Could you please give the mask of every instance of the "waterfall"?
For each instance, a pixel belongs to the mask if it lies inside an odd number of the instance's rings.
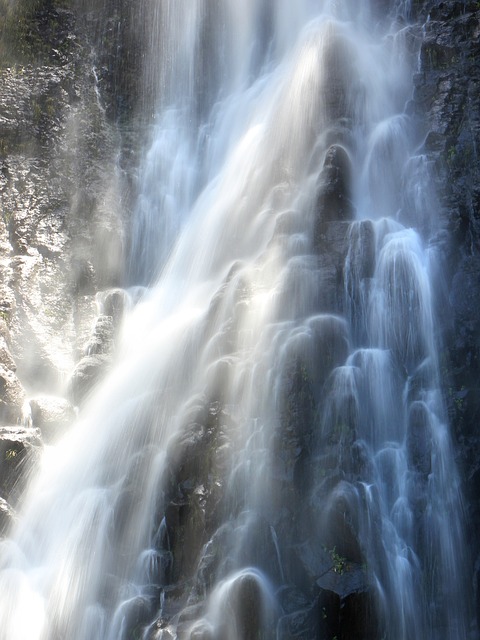
[[[140,167],[139,193],[132,221],[128,284],[146,288],[124,321],[114,369],[89,400],[76,425],[58,444],[44,451],[41,470],[26,493],[17,525],[0,547],[0,637],[5,640],[172,640],[234,640],[316,638],[467,640],[468,625],[461,497],[442,393],[435,292],[440,259],[431,236],[440,224],[427,196],[432,186],[407,107],[415,61],[415,32],[363,0],[245,0],[153,0],[142,9],[151,27],[143,82],[156,94],[151,137]],[[391,8],[408,16],[409,3],[391,2]]]

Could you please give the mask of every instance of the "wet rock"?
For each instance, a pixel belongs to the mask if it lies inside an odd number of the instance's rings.
[[[349,232],[350,222],[334,221],[322,221],[318,222],[315,228],[315,246],[320,255],[327,255],[331,257],[333,264],[335,264],[338,270],[342,269],[345,258],[347,253],[348,245],[347,241]],[[338,285],[338,281],[334,284]]]
[[[200,595],[204,595],[208,593],[213,589],[218,577],[228,573],[231,569],[230,559],[225,551],[230,551],[230,543],[232,532],[232,527],[230,523],[226,523],[217,529],[205,546],[198,566],[196,578],[196,583],[194,587],[194,592]]]
[[[348,355],[349,345],[347,325],[343,319],[334,315],[318,315],[309,319],[308,323],[312,336],[312,342],[308,351],[305,355],[304,362],[313,385],[316,397],[333,369],[344,363]]]
[[[477,312],[480,307],[480,282],[478,276],[480,272],[480,255],[465,257],[460,264],[453,278],[451,288],[450,301],[455,317],[456,322],[465,330],[472,332],[477,332],[480,328],[480,319]]]
[[[363,220],[352,223],[349,227],[348,250],[348,266],[352,273],[356,274],[356,279],[359,281],[372,278],[374,274],[376,261],[375,234],[374,226],[372,220]]]
[[[407,435],[406,444],[409,464],[411,468],[427,476],[431,471],[432,461],[431,463],[432,450],[431,427],[430,420],[427,408],[423,402],[414,402],[410,408],[408,416]]]
[[[280,456],[284,459],[287,476],[291,476],[296,461],[303,450],[310,448],[313,432],[315,409],[315,404],[313,391],[307,370],[298,358],[286,370],[283,377],[284,381],[281,396],[283,405],[280,410],[282,431],[281,438],[278,443]]]
[[[474,602],[475,607],[477,624],[480,629],[480,555],[476,560],[474,567],[473,578]]]
[[[364,220],[352,223],[349,227],[348,235],[346,239],[347,250],[344,263],[344,276],[345,310],[350,322],[355,343],[362,344],[367,340],[367,331],[369,310],[369,303],[372,280],[375,271],[376,261],[375,232],[373,224],[370,220]]]
[[[76,416],[74,408],[70,402],[66,399],[52,396],[37,396],[30,400],[30,404],[32,421],[34,427],[39,429],[45,442],[50,444],[63,434],[73,422]]]
[[[251,566],[259,569],[272,584],[281,584],[283,578],[282,561],[279,550],[277,535],[272,525],[260,514],[251,512],[242,514],[235,522],[236,529],[243,532],[239,543],[234,535],[232,539],[233,547],[230,554],[232,562],[239,567]]]
[[[321,491],[316,497],[315,505],[317,521],[317,529],[320,533],[318,539],[320,544],[332,553],[333,564],[338,560],[338,564],[352,563],[363,564],[363,554],[359,537],[360,524],[359,519],[363,508],[359,501],[358,493],[353,486],[345,481],[340,481],[326,497]]]
[[[274,627],[274,618],[273,611],[269,610],[272,605],[269,600],[267,587],[264,583],[262,576],[258,572],[245,570],[229,582],[228,587],[223,589],[221,607],[218,612],[219,622],[216,632],[217,637],[228,637],[230,629],[234,628],[243,640],[256,640],[260,637],[269,640],[275,638]]]
[[[210,625],[201,619],[204,612],[204,607],[201,605],[193,605],[185,607],[176,618],[175,623],[177,635],[181,639],[185,638],[186,639],[213,640],[214,636]]]
[[[134,638],[142,633],[145,626],[153,612],[153,602],[149,599],[142,596],[136,596],[124,602],[116,613],[113,622],[114,628],[120,637],[129,638]]]
[[[339,466],[346,471],[350,469],[350,460],[351,448],[356,438],[358,428],[359,416],[358,373],[356,368],[348,366],[344,366],[334,369],[324,385],[324,399],[322,411],[317,418],[317,442],[338,447],[339,461]]]
[[[406,388],[407,396],[407,400],[410,402],[426,400],[428,392],[434,385],[436,372],[434,363],[427,357],[417,368],[408,379]]]
[[[106,374],[111,366],[111,356],[108,354],[102,354],[89,355],[82,358],[75,368],[71,376],[69,386],[70,394],[74,405],[81,405],[89,394]]]
[[[316,582],[317,586],[326,591],[330,591],[339,595],[342,599],[353,594],[357,594],[368,590],[367,575],[362,565],[358,564],[345,562],[341,557],[334,555],[334,568],[319,578]]]
[[[295,577],[295,582],[308,592],[312,587],[313,583],[328,572],[334,568],[331,554],[318,540],[310,538],[299,544],[295,544],[292,549],[292,553],[295,558],[295,562],[297,569],[297,573]]]
[[[352,445],[351,450],[352,468],[351,470],[355,477],[363,481],[369,482],[373,482],[376,471],[373,462],[371,452],[363,440],[356,440]]]
[[[0,427],[0,495],[14,506],[21,494],[22,490],[35,463],[41,446],[40,433],[37,428],[13,427]]]
[[[338,259],[338,255],[333,254],[321,253],[318,257],[319,264],[317,277],[318,283],[318,296],[314,310],[316,312],[342,314],[344,310],[343,297],[343,265]]]
[[[85,347],[85,354],[88,356],[97,355],[101,354],[106,355],[112,354],[114,347],[115,329],[113,319],[110,315],[101,315],[97,317],[93,331],[89,340]]]
[[[73,255],[71,262],[71,274],[72,286],[76,296],[94,295],[96,292],[96,276],[94,267],[88,259],[83,256],[79,256]]]
[[[199,421],[191,422],[175,440],[169,443],[167,455],[169,473],[167,489],[165,515],[174,562],[173,569],[174,579],[178,580],[187,575],[191,575],[201,556],[201,550],[213,534],[218,524],[224,478],[223,470],[225,451],[221,424],[226,417],[217,403],[195,407],[194,414]]]
[[[97,293],[97,301],[100,311],[103,315],[111,317],[113,322],[114,326],[118,326],[122,319],[124,314],[130,303],[128,294],[122,289],[116,288]]]
[[[14,60],[24,62],[48,62],[64,66],[71,59],[77,40],[74,33],[74,13],[66,8],[57,7],[55,2],[39,2],[33,3],[23,2],[7,7],[3,16],[4,26],[0,40],[4,51],[4,55],[8,61]]]
[[[310,603],[306,603],[300,608],[283,616],[279,620],[277,630],[279,640],[292,640],[296,638],[314,638],[319,637],[332,638],[353,638],[357,640],[372,640],[381,636],[375,622],[376,618],[372,596],[363,567],[356,565],[347,565],[344,571],[338,573],[331,569],[322,575],[317,582],[314,601]]]
[[[10,371],[15,372],[17,368],[17,366],[4,337],[0,334],[0,365],[6,369]]]
[[[279,619],[277,627],[277,640],[292,640],[295,638],[304,638],[315,637],[317,632],[317,619],[318,613],[316,607],[313,605],[307,608],[299,610],[283,616]]]
[[[24,415],[23,407],[25,400],[25,392],[19,380],[13,371],[8,370],[2,365],[0,365],[0,423],[9,424],[22,423]]]
[[[323,53],[322,84],[321,104],[324,117],[324,124],[331,124],[344,118],[350,118],[354,115],[351,108],[354,102],[351,98],[352,94],[352,89],[355,85],[354,63],[355,57],[350,45],[346,38],[341,35],[333,21],[327,27],[325,35],[325,48]]]
[[[59,388],[72,365],[73,330],[72,315],[72,306],[73,300],[69,286],[62,271],[65,267],[60,259],[55,263],[42,257],[36,249],[31,248],[28,255],[14,256],[11,262],[18,305],[10,321],[12,340],[12,353],[17,365],[17,375],[31,388],[38,390],[50,388]]]
[[[339,145],[331,145],[326,154],[323,167],[318,180],[318,194],[316,209],[316,216],[317,224],[334,221],[347,221],[352,219],[354,210],[351,198],[351,162],[347,151]],[[314,242],[318,244],[317,237],[319,233],[316,226],[314,232]]]
[[[151,629],[146,638],[146,640],[175,640],[176,636],[176,632],[172,629]]]
[[[4,536],[7,532],[10,527],[13,523],[15,519],[15,515],[14,511],[7,501],[0,497],[0,538]]]
[[[415,78],[414,100],[410,107],[426,131],[425,151],[435,168],[434,177],[439,202],[437,209],[449,234],[450,250],[442,266],[442,277],[449,291],[449,305],[445,304],[438,316],[444,332],[443,340],[446,347],[442,355],[442,373],[450,421],[454,432],[467,507],[467,540],[475,558],[480,550],[477,532],[480,526],[480,512],[478,462],[480,451],[478,428],[480,413],[480,354],[478,338],[478,319],[480,235],[480,164],[477,151],[480,143],[480,69],[478,63],[480,47],[480,8],[477,2],[457,2],[445,0],[441,2],[417,2],[417,8],[425,21],[426,37],[421,50],[419,74]],[[422,504],[421,495],[417,501]]]

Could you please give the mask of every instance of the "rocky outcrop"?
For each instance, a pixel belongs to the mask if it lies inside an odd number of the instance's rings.
[[[120,189],[116,158],[123,153],[131,154],[123,132],[134,110],[132,105],[120,118],[118,106],[113,104],[121,92],[117,82],[109,88],[107,77],[111,80],[111,65],[106,65],[116,47],[112,30],[96,45],[97,28],[110,8],[80,3],[73,9],[53,0],[22,0],[16,4],[0,2],[0,43],[4,53],[0,70],[0,267],[2,286],[0,306],[11,333],[11,351],[18,368],[18,375],[29,388],[61,391],[65,377],[71,371],[95,317],[94,297],[97,291],[119,284],[122,278],[126,208],[129,200]],[[125,23],[127,8],[117,7]],[[127,76],[128,66],[122,58],[122,68]],[[126,27],[124,37],[130,37]]]
[[[421,47],[419,68],[415,80],[415,89],[410,109],[425,131],[424,151],[432,166],[438,203],[447,235],[438,234],[436,240],[442,254],[444,267],[442,275],[444,290],[439,303],[439,317],[443,327],[442,373],[445,380],[445,394],[457,448],[467,506],[468,545],[472,552],[471,567],[480,552],[480,546],[477,533],[480,526],[480,433],[478,429],[480,414],[480,202],[480,161],[478,154],[480,139],[480,69],[478,63],[480,52],[480,7],[478,2],[416,1],[415,11],[421,21],[425,21],[425,36]],[[419,452],[416,463],[422,465],[423,456]]]
[[[67,400],[61,397],[47,396],[37,396],[29,400],[32,424],[41,432],[42,439],[45,443],[50,444],[54,442],[65,432],[75,419],[76,415],[74,408]]]
[[[71,6],[57,0],[21,0],[15,3],[0,1],[0,425],[33,425],[39,442],[53,443],[68,427],[76,415],[67,393],[78,405],[107,369],[125,303],[121,290],[103,294],[103,303],[95,295],[121,283],[125,246],[125,226],[129,199],[120,188],[118,158],[128,155],[129,167],[134,168],[133,130],[134,100],[138,90],[132,92],[128,106],[121,99],[138,79],[138,46],[130,67],[121,59],[123,78],[121,82],[114,23],[120,13],[124,24],[131,10],[127,4],[78,2]],[[11,460],[24,460],[20,468],[27,472],[30,458],[12,447]],[[0,496],[8,501],[6,486],[1,485]],[[99,24],[107,30],[97,41]],[[134,38],[127,27],[122,38]],[[108,21],[102,20],[115,4]],[[113,61],[118,68],[113,76]]]
[[[34,428],[15,426],[0,427],[0,493],[5,500],[15,508],[20,497],[33,465],[38,458],[37,454],[41,448],[40,432]]]

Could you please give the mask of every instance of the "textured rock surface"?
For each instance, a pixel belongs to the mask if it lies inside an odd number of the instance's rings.
[[[446,386],[445,393],[457,448],[467,506],[468,543],[472,553],[471,570],[480,551],[478,532],[480,525],[480,400],[480,160],[478,154],[480,135],[480,9],[478,2],[415,2],[421,20],[429,19],[425,26],[425,37],[421,48],[419,72],[415,77],[415,90],[410,108],[425,130],[424,150],[433,168],[439,210],[445,222],[446,236],[438,235],[438,245],[444,257],[444,270],[441,275],[444,291],[438,306],[444,332],[442,363]]]
[[[66,399],[52,396],[37,396],[29,400],[32,423],[35,428],[39,429],[43,440],[47,443],[51,443],[58,439],[72,423],[75,418],[75,413],[74,408]]]
[[[37,454],[41,446],[40,433],[38,429],[15,426],[0,427],[0,493],[9,503],[15,507],[24,487],[29,472],[38,458]]]
[[[98,76],[91,54],[93,43],[87,28],[95,18],[101,22],[103,7],[95,14],[63,9],[54,2],[24,0],[5,12],[5,29],[2,40],[10,65],[0,68],[0,264],[2,288],[0,306],[11,333],[11,351],[23,383],[31,389],[62,389],[63,381],[75,362],[84,327],[93,321],[92,309],[83,303],[82,296],[94,296],[98,290],[118,283],[121,276],[124,239],[124,213],[118,182],[118,169],[115,159],[122,144],[120,127],[113,118],[116,112],[108,107],[112,97]],[[12,25],[19,31],[13,39]]]
[[[61,0],[22,0],[14,3],[0,1],[0,426],[34,424],[36,444],[54,441],[74,419],[75,411],[66,396],[73,389],[75,402],[80,403],[89,389],[103,374],[113,346],[125,303],[121,290],[104,293],[100,304],[95,294],[121,283],[128,198],[120,189],[121,162],[126,155],[134,169],[134,153],[123,132],[134,133],[129,123],[139,91],[131,91],[127,102],[121,96],[130,91],[135,75],[131,66],[114,56],[118,46],[114,27],[120,17],[124,24],[130,11],[126,3],[66,3]],[[2,449],[0,496],[10,502],[13,487],[21,488],[20,471],[27,476],[31,456],[14,443]],[[5,507],[1,521],[10,522],[9,509]],[[131,38],[127,26],[122,37]],[[129,182],[123,171],[123,185]],[[34,394],[29,406],[25,401]]]

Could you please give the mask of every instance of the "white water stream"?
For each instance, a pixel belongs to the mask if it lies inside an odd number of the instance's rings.
[[[407,53],[408,31],[379,18],[366,0],[156,0],[150,10],[144,10],[152,26],[145,81],[158,89],[157,119],[141,173],[141,186],[132,231],[131,282],[152,285],[125,322],[115,370],[95,393],[74,429],[44,456],[41,473],[28,491],[19,523],[0,549],[0,639],[5,640],[249,639],[294,637],[288,612],[278,593],[297,578],[289,556],[297,535],[303,544],[318,545],[314,558],[327,548],[359,566],[371,594],[379,639],[460,640],[467,638],[463,568],[461,501],[441,392],[433,303],[438,254],[425,231],[435,227],[435,213],[418,194],[428,190],[409,117],[405,113],[415,56]],[[193,424],[201,435],[189,452],[211,436],[211,448],[202,450],[203,483],[182,489],[199,508],[221,494],[221,508],[206,540],[185,540],[181,562],[169,532],[170,466],[182,456],[182,439],[191,438]],[[191,573],[174,577],[196,607],[181,624],[177,615],[188,603],[168,595],[176,563]],[[286,420],[287,387],[297,381],[311,392],[311,413],[297,409],[307,403],[294,394]],[[340,511],[354,533],[355,543],[342,545],[336,524]],[[142,625],[130,623],[140,609],[145,610]],[[330,638],[318,622],[315,637]],[[287,533],[288,512],[304,520],[291,523]],[[362,471],[353,461],[355,450],[363,459]],[[414,219],[416,228],[407,228],[403,222]],[[304,471],[309,479],[293,485]],[[407,15],[407,2],[396,7]]]

